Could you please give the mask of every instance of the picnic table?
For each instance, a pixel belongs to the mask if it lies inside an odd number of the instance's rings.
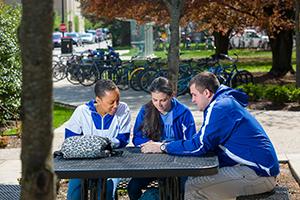
[[[219,165],[217,156],[191,157],[185,156],[176,156],[165,154],[147,154],[141,153],[140,148],[126,147],[128,148],[119,149],[117,150],[123,152],[121,155],[98,159],[65,159],[61,157],[54,157],[54,170],[58,177],[62,179],[74,178],[78,178],[82,179],[82,199],[97,199],[97,185],[99,178],[102,182],[101,200],[105,200],[106,186],[106,178],[150,177],[155,177],[162,178],[159,182],[160,200],[183,199],[183,195],[180,192],[180,177],[187,176],[203,176],[217,174]],[[90,191],[90,195],[88,195],[87,181],[92,181],[96,187]]]

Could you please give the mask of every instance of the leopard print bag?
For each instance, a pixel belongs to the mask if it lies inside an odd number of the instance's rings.
[[[82,136],[73,136],[66,139],[64,141],[61,148],[60,152],[65,159],[96,158],[101,158],[108,157],[112,155],[112,149],[111,142],[108,138],[97,136],[89,135],[86,135]]]

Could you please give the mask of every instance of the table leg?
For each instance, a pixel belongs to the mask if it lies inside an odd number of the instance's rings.
[[[166,184],[167,184],[165,180],[165,178],[161,179],[158,180],[159,186],[159,192],[160,200],[164,200],[168,199],[165,197],[167,197]]]
[[[90,189],[90,199],[93,200],[97,200],[98,198],[98,179],[90,179],[91,188]]]
[[[81,200],[86,200],[88,196],[88,179],[81,179]]]
[[[159,179],[159,184],[160,200],[175,200],[173,199],[179,200],[183,200],[185,195],[181,194],[181,190],[180,177],[166,177],[168,178]]]
[[[105,178],[100,178],[101,188],[101,200],[106,200],[106,187],[107,179]]]

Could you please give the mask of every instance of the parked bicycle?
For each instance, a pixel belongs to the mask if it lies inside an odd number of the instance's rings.
[[[249,71],[241,69],[241,70],[237,67],[236,63],[238,62],[238,54],[233,54],[237,57],[235,59],[225,54],[220,54],[218,55],[213,55],[212,57],[217,61],[215,66],[211,67],[207,70],[215,74],[220,82],[220,83],[234,88],[242,84],[253,83],[253,75]],[[229,64],[221,64],[221,60],[226,60],[230,62]]]

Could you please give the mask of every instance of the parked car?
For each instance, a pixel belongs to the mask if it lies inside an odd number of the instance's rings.
[[[83,44],[84,43],[89,43],[90,44],[95,43],[95,36],[91,33],[82,33],[78,36],[81,38]]]
[[[100,42],[104,40],[105,38],[104,39],[104,34],[102,30],[102,28],[98,28],[97,30],[96,28],[96,42]]]
[[[71,38],[73,42],[73,44],[77,46],[81,46],[82,45],[82,41],[77,32],[67,32],[63,35],[67,38]]]
[[[62,34],[61,32],[54,32],[52,35],[52,39],[53,47],[60,47],[61,46],[61,42]]]
[[[230,39],[230,47],[233,48],[262,48],[266,50],[270,48],[269,41],[269,37],[265,35],[260,34],[254,29],[246,29],[241,33],[233,33],[233,35]]]
[[[86,30],[86,33],[93,33],[91,34],[96,35],[96,30],[95,30],[89,29],[91,30]]]
[[[91,30],[86,30],[86,33],[90,33],[93,34],[94,38],[95,38],[95,42],[97,42],[96,30],[89,29]]]

